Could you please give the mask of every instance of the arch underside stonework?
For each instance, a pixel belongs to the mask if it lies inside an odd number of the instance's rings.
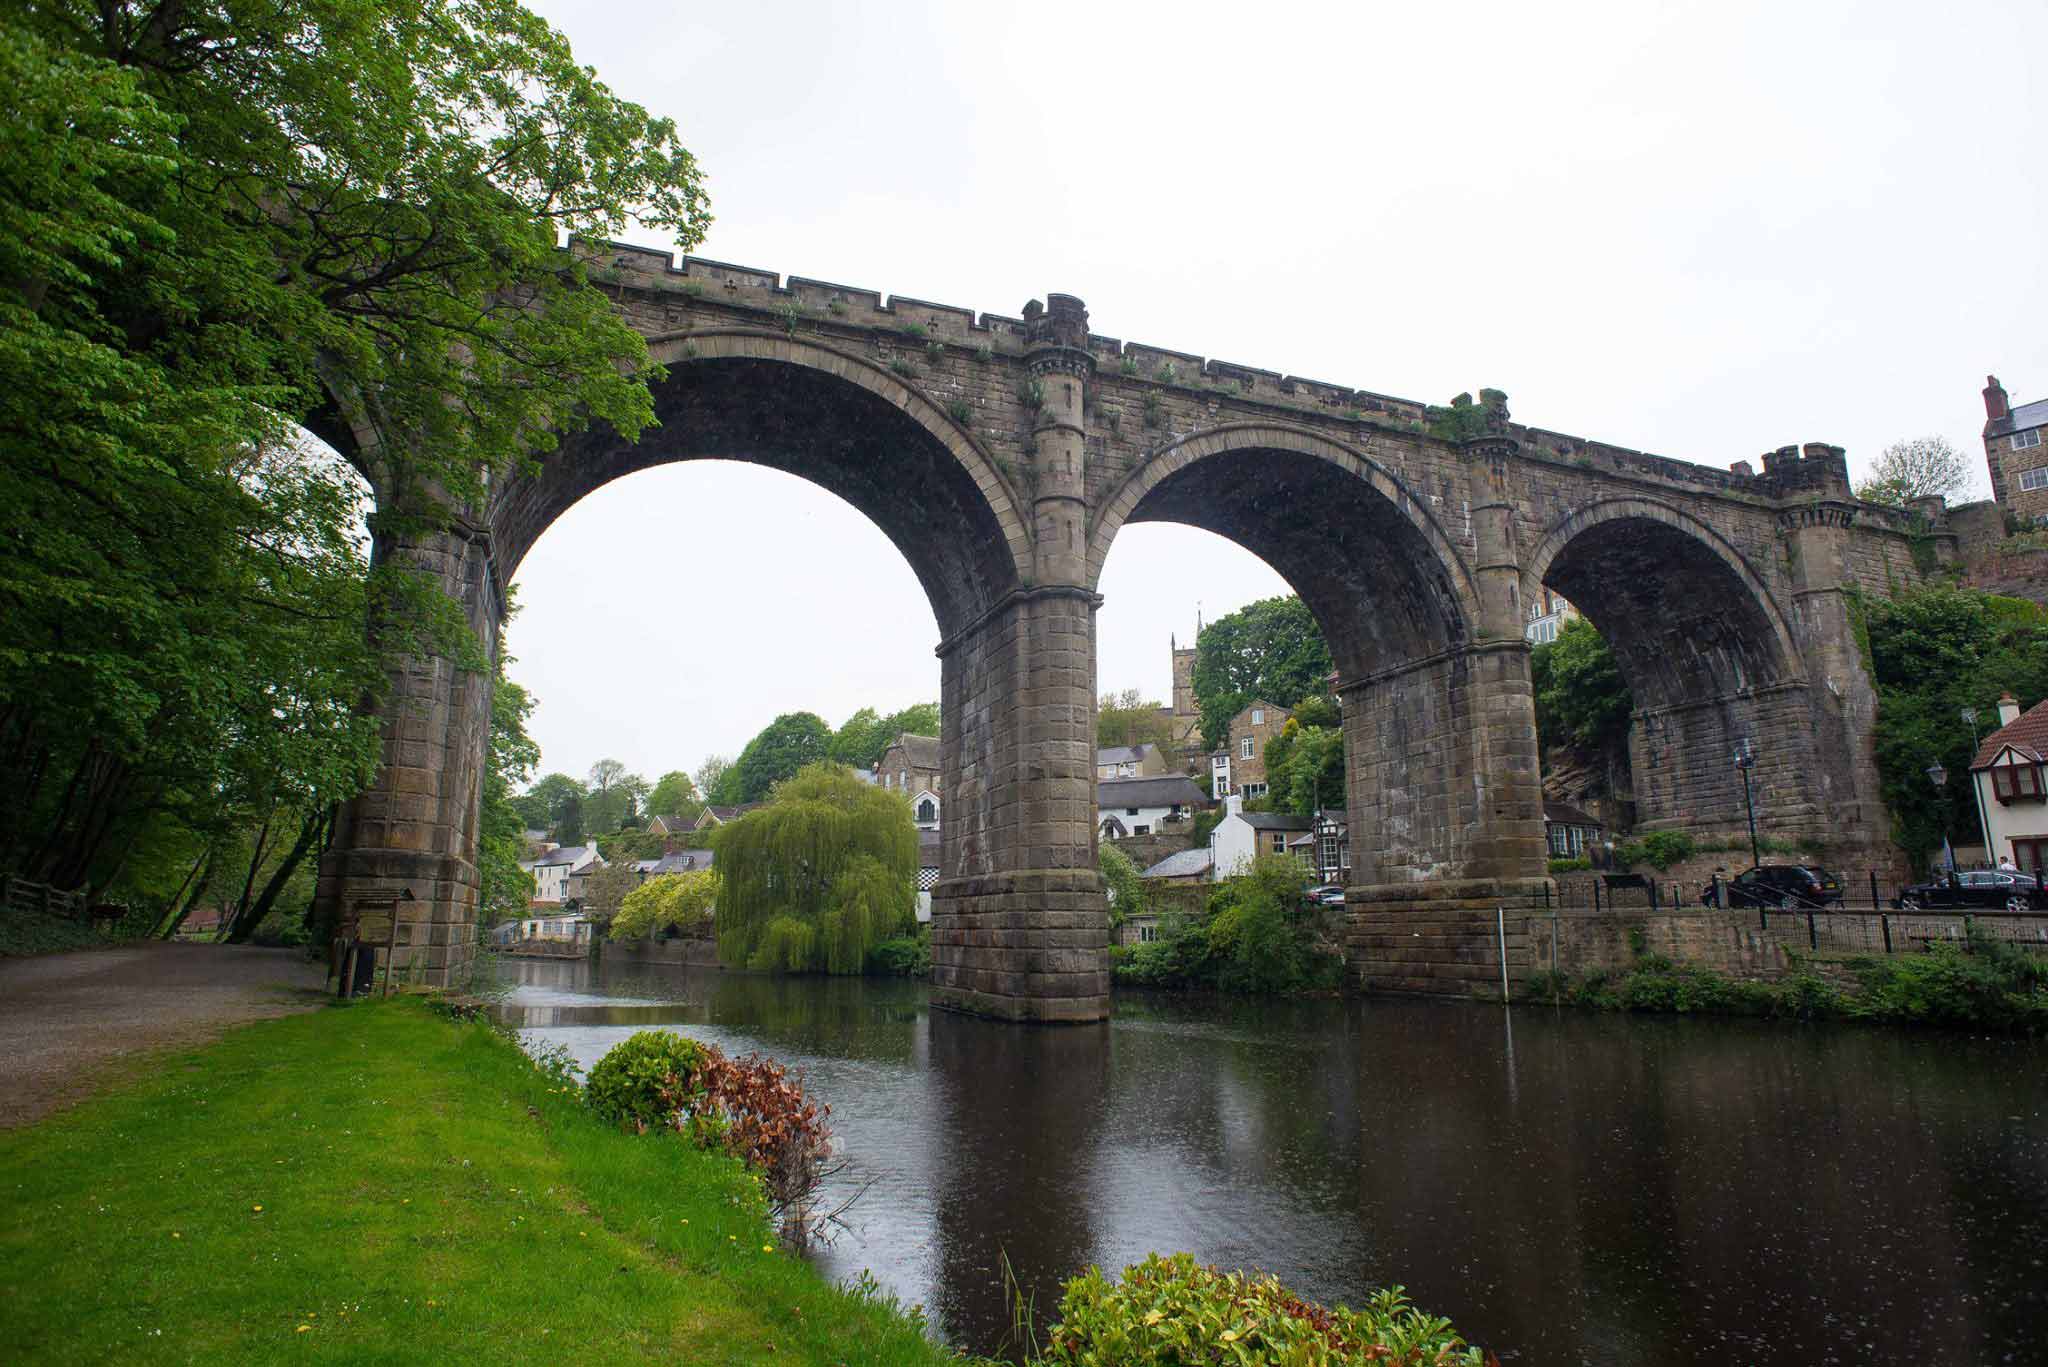
[[[1723,476],[1651,457],[1594,457],[1523,428],[1452,444],[1424,434],[1420,406],[1229,366],[1185,377],[1182,358],[1091,335],[1081,301],[1056,295],[1011,320],[705,263],[683,273],[624,252],[611,285],[667,373],[652,389],[659,424],[630,444],[609,431],[583,431],[438,531],[380,538],[377,554],[414,563],[464,606],[477,637],[495,650],[505,588],[536,539],[575,501],[621,476],[665,462],[729,458],[778,468],[820,484],[868,516],[907,559],[931,603],[941,664],[941,868],[933,891],[934,1003],[1017,1020],[1097,1021],[1108,1013],[1107,932],[1095,812],[1096,586],[1119,529],[1130,522],[1175,521],[1221,534],[1261,557],[1295,587],[1327,634],[1343,711],[1353,872],[1348,945],[1356,978],[1370,986],[1443,992],[1498,989],[1492,908],[1546,889],[1541,780],[1522,604],[1543,584],[1573,600],[1614,644],[1637,707],[1638,795],[1649,823],[1725,830],[1741,787],[1724,755],[1738,733],[1755,737],[1764,802],[1796,829],[1882,830],[1868,738],[1874,702],[1849,630],[1846,594],[1890,554],[1890,541],[1857,528],[1839,454],[1786,458],[1765,477]],[[394,905],[402,918],[400,970],[434,982],[458,978],[475,942],[477,817],[489,716],[488,677],[433,656],[404,662],[385,709],[385,764],[373,788],[347,806],[318,893],[331,913]]]

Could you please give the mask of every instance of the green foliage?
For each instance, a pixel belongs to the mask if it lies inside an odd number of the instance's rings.
[[[1610,647],[1587,619],[1575,616],[1561,624],[1555,642],[1536,645],[1530,653],[1539,741],[1545,748],[1562,743],[1595,753],[1611,753],[1625,748],[1633,702]]]
[[[2048,1028],[2048,957],[1992,939],[1973,926],[1965,946],[1936,945],[1929,954],[1860,960],[1852,965],[1862,990],[1846,1002],[1846,1013],[1856,1018],[2039,1033]]]
[[[1617,861],[1625,866],[1647,864],[1664,871],[1699,852],[1699,846],[1690,834],[1677,831],[1657,831],[1616,847],[1615,854]]]
[[[675,1108],[669,1099],[674,1093],[691,1091],[694,1077],[706,1060],[706,1047],[671,1031],[638,1031],[608,1051],[591,1069],[584,1090],[586,1102],[597,1115],[623,1127],[645,1130],[661,1124]]]
[[[554,832],[554,838],[566,846],[579,842],[565,837],[559,829],[560,824],[573,805],[580,826],[581,799],[587,794],[587,787],[579,780],[561,773],[551,773],[539,779],[525,794],[514,800],[529,828]]]
[[[2008,688],[2028,707],[2048,694],[2048,610],[2026,601],[1948,587],[1915,588],[1889,598],[1857,598],[1858,616],[1869,645],[1869,664],[1880,701],[1874,736],[1882,794],[1893,819],[1893,839],[1922,866],[1940,848],[1944,833],[1960,844],[1980,842],[1969,771],[1973,751],[1971,726],[1959,717],[1963,706],[1976,708],[1979,736],[1997,727],[1996,697]],[[1947,785],[1937,792],[1926,778],[1926,767],[1938,760],[1947,769]]]
[[[628,891],[610,925],[610,938],[616,940],[635,939],[671,931],[693,936],[709,935],[712,925],[712,914],[719,894],[720,876],[714,868],[657,876]]]
[[[1204,626],[1198,638],[1193,680],[1205,748],[1214,749],[1226,737],[1230,721],[1249,703],[1258,699],[1289,709],[1305,697],[1322,694],[1334,669],[1319,627],[1299,597],[1288,596],[1258,601]]]
[[[1590,870],[1592,866],[1589,858],[1552,858],[1547,861],[1547,872],[1553,876]]]
[[[719,829],[714,840],[722,880],[716,910],[720,957],[727,964],[783,972],[859,973],[870,947],[905,931],[912,922],[918,861],[917,834],[905,796],[863,782],[845,767],[816,763],[779,786],[768,804]]]
[[[1342,732],[1336,726],[1304,724],[1298,714],[1290,716],[1278,735],[1266,743],[1263,756],[1269,786],[1267,799],[1269,808],[1310,818],[1323,808],[1340,809],[1345,805],[1345,753]],[[1328,716],[1324,699],[1310,698],[1305,709],[1312,716]]]
[[[663,853],[668,842],[661,836],[635,829],[630,829],[608,835],[594,836],[593,841],[603,858],[612,863],[628,863],[639,860],[657,858]]]
[[[1868,479],[1854,488],[1858,499],[1903,508],[1914,499],[1934,495],[1952,498],[1966,487],[1969,475],[1963,458],[1944,437],[1933,435],[1894,443],[1886,447],[1873,464]]]
[[[1137,689],[1128,689],[1119,693],[1105,694],[1099,700],[1097,710],[1097,746],[1107,748],[1151,744],[1170,756],[1174,748],[1172,722],[1157,700],[1147,698]]]
[[[1120,926],[1133,916],[1142,914],[1145,906],[1144,885],[1139,870],[1130,858],[1111,842],[1104,842],[1099,845],[1098,865],[1107,893],[1109,922],[1112,928]]]
[[[1032,1359],[1032,1367],[1177,1367],[1197,1363],[1312,1367],[1445,1367],[1457,1364],[1481,1367],[1487,1355],[1463,1343],[1448,1321],[1415,1310],[1398,1287],[1373,1292],[1364,1311],[1325,1307],[1300,1299],[1272,1278],[1202,1266],[1185,1253],[1164,1257],[1154,1254],[1126,1269],[1114,1284],[1095,1267],[1066,1283],[1059,1308],[1060,1320],[1048,1333],[1044,1353]]]
[[[935,701],[911,705],[887,716],[865,706],[852,714],[830,738],[825,758],[862,770],[872,769],[888,746],[901,734],[937,736],[940,723],[939,706]]]
[[[1425,423],[1429,434],[1447,442],[1458,443],[1480,436],[1505,432],[1509,417],[1506,393],[1493,389],[1482,389],[1477,404],[1469,393],[1461,393],[1453,398],[1448,407],[1431,405],[1425,409]]]
[[[473,501],[487,476],[537,461],[564,430],[605,422],[630,438],[653,419],[645,344],[560,240],[611,235],[632,219],[697,241],[707,220],[696,166],[668,124],[611,95],[547,25],[509,0],[426,0],[393,8],[348,0],[282,0],[259,10],[225,0],[147,6],[60,1],[11,8],[0,32],[0,73],[11,107],[0,127],[0,374],[0,489],[11,531],[0,579],[0,864],[71,887],[109,875],[143,825],[176,822],[204,845],[237,828],[313,829],[325,809],[365,787],[380,757],[376,704],[395,660],[419,652],[487,668],[460,610],[402,554],[371,558],[360,529],[365,487],[356,473],[303,440],[311,430],[377,481],[381,543],[440,524],[440,500]]]
[[[1112,961],[1115,980],[1136,986],[1213,987],[1229,992],[1274,994],[1334,989],[1342,980],[1343,958],[1335,937],[1338,914],[1307,901],[1304,866],[1292,857],[1266,855],[1255,859],[1246,874],[1216,886],[1199,916],[1163,916],[1158,939],[1131,947]]]
[[[649,819],[658,816],[678,817],[687,820],[694,818],[702,809],[703,803],[699,800],[694,782],[688,774],[681,771],[670,771],[661,775],[644,800]]]
[[[928,928],[920,923],[913,934],[894,937],[877,942],[868,953],[865,972],[872,976],[903,977],[923,980],[931,977],[932,955]]]
[[[794,712],[779,716],[747,743],[738,759],[718,777],[717,791],[710,800],[720,805],[740,805],[764,801],[776,784],[795,775],[804,767],[826,760],[834,736],[822,719],[810,712]]]
[[[499,659],[492,698],[492,724],[486,752],[479,813],[478,868],[480,881],[478,917],[480,928],[520,915],[530,904],[536,886],[534,876],[519,866],[526,854],[524,817],[512,795],[513,786],[525,780],[539,761],[540,749],[524,728],[536,702],[529,693],[503,672],[509,658]]]

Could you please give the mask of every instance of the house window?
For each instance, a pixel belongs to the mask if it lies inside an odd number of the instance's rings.
[[[1227,755],[1218,754],[1212,758],[1212,767],[1216,770],[1227,770],[1229,762]]]
[[[1145,824],[1136,824],[1132,829],[1133,835],[1138,836],[1148,835],[1150,832],[1150,826]]]
[[[1265,720],[1264,710],[1254,708],[1251,714],[1251,724],[1255,726],[1263,725]]]
[[[2040,467],[2020,472],[2018,485],[2022,491],[2031,491],[2048,488],[2048,467]]]
[[[1249,800],[1261,798],[1265,796],[1268,790],[1268,785],[1263,783],[1246,783],[1243,788],[1243,795]]]
[[[1154,941],[1157,937],[1157,927],[1150,924],[1145,924],[1138,927],[1138,938],[1141,943],[1148,943]]]
[[[1285,837],[1283,833],[1276,832],[1272,834],[1271,839],[1272,852],[1277,855],[1285,852]]]
[[[2027,839],[2013,839],[2012,844],[2014,860],[2020,869],[2037,877],[2048,874],[2048,837]]]
[[[1338,844],[1337,829],[1334,823],[1325,823],[1319,833],[1318,844],[1318,864],[1325,878],[1334,877],[1339,871]]]
[[[1998,801],[2005,804],[2014,801],[2040,800],[2044,794],[2042,766],[2037,764],[2002,765],[1993,769],[1994,792]]]
[[[2018,450],[2033,448],[2040,444],[2040,429],[2036,428],[2014,433],[2011,438],[2011,449]]]
[[[1135,816],[1139,814],[1140,809],[1134,806],[1126,808],[1126,815]]]
[[[897,786],[902,789],[907,790],[907,770],[899,770]]]
[[[937,818],[936,804],[928,798],[919,803],[917,810],[917,821],[922,822],[935,822]]]
[[[1244,759],[1250,759],[1254,757],[1254,738],[1247,736],[1240,740],[1240,757]]]

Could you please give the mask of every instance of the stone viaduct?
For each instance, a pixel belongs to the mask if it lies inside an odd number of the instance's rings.
[[[933,896],[934,1002],[1009,1019],[1088,1021],[1107,1015],[1106,922],[1093,822],[1096,585],[1119,528],[1136,520],[1185,522],[1235,540],[1284,575],[1320,621],[1338,669],[1349,773],[1351,972],[1368,988],[1459,991],[1490,962],[1495,901],[1542,895],[1546,858],[1524,605],[1543,584],[1570,598],[1614,645],[1634,700],[1638,812],[1647,826],[1726,834],[1743,828],[1742,780],[1729,761],[1738,738],[1754,739],[1758,801],[1774,832],[1870,852],[1887,845],[1869,734],[1876,701],[1853,638],[1850,593],[1917,579],[1944,543],[1898,514],[1853,499],[1841,449],[1813,443],[1721,470],[1504,422],[1456,444],[1429,435],[1420,403],[1095,335],[1081,299],[1055,294],[1010,318],[701,260],[589,245],[593,271],[668,371],[655,390],[660,424],[632,445],[605,429],[570,437],[537,474],[507,479],[442,532],[386,538],[377,549],[426,567],[464,604],[483,642],[495,649],[505,589],[536,539],[567,507],[609,481],[659,463],[706,457],[757,462],[811,479],[859,508],[899,547],[931,599],[942,665],[943,869]],[[321,898],[331,908],[398,899],[414,965],[431,981],[460,970],[474,943],[477,818],[490,680],[430,656],[399,670],[386,718],[386,762],[376,786],[351,804],[321,869]]]

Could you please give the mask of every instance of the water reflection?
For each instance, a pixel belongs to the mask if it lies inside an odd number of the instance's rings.
[[[841,1189],[874,1184],[850,1214],[856,1233],[820,1257],[831,1276],[869,1269],[906,1300],[925,1303],[949,1339],[987,1350],[1007,1323],[998,1269],[1004,1252],[1043,1311],[1066,1275],[1093,1262],[1113,1269],[1152,1250],[1187,1249],[1217,1264],[1268,1269],[1315,1298],[1357,1301],[1368,1286],[1396,1280],[1513,1363],[2026,1362],[2048,1314],[2048,1085],[2034,1044],[1890,1031],[1613,1017],[1427,1004],[1119,997],[1114,1023],[1073,1029],[1021,1029],[925,1010],[922,986],[902,982],[787,980],[680,969],[608,974],[601,964],[520,962],[508,1019],[590,1063],[631,1030],[659,1022],[741,1052],[758,1049],[805,1068],[849,1154]]]

